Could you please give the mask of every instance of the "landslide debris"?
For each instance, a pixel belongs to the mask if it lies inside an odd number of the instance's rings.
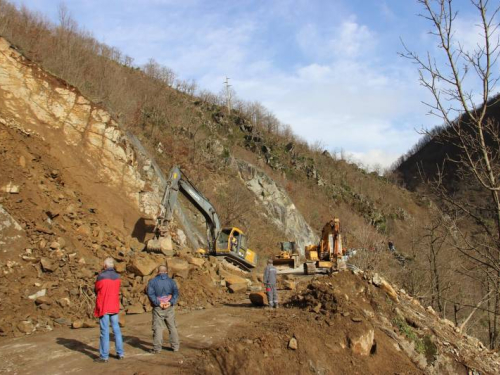
[[[0,127],[0,148],[3,152],[3,161],[0,165],[0,186],[11,185],[19,186],[19,191],[15,193],[4,191],[0,192],[0,201],[2,212],[14,221],[25,240],[17,239],[3,248],[0,257],[0,336],[19,336],[47,331],[62,326],[71,326],[75,328],[94,327],[95,323],[92,313],[94,306],[94,280],[106,255],[116,259],[116,268],[122,277],[121,303],[124,311],[131,314],[151,311],[144,289],[159,264],[167,262],[171,268],[171,273],[181,288],[180,308],[207,308],[240,297],[230,293],[224,279],[236,271],[216,258],[204,259],[198,258],[188,250],[178,248],[175,257],[167,258],[163,256],[144,252],[144,244],[108,224],[107,217],[99,209],[99,202],[87,194],[73,178],[71,173],[63,168],[58,159],[50,155],[47,145],[40,139],[6,127]],[[138,214],[131,210],[130,214]]]
[[[397,291],[398,301],[394,301],[385,285],[386,281],[379,276],[357,271],[358,276],[347,271],[329,276],[317,277],[309,281],[299,282],[297,292],[291,296],[283,309],[273,310],[269,309],[263,310],[263,316],[256,314],[249,317],[249,322],[234,329],[226,342],[219,347],[204,352],[198,368],[199,373],[228,373],[249,374],[253,373],[354,374],[465,374],[470,373],[497,374],[500,363],[499,355],[488,350],[476,339],[461,333],[449,322],[428,311],[403,291]]]

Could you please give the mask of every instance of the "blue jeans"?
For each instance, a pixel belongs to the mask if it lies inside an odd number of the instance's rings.
[[[119,357],[124,355],[123,345],[123,341],[119,325],[119,321],[118,314],[104,314],[100,319],[100,345],[99,349],[100,353],[100,358],[107,359],[109,358],[109,325],[110,319],[115,339],[116,352]]]

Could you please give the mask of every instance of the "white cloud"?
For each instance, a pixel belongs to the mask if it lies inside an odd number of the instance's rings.
[[[390,56],[386,56],[384,35],[365,24],[350,11],[346,11],[349,2],[340,0],[317,3],[305,0],[296,0],[289,6],[289,1],[277,0],[261,5],[251,2],[199,1],[149,0],[141,2],[110,0],[96,15],[87,15],[85,26],[104,42],[116,46],[135,59],[138,64],[144,63],[151,57],[171,68],[183,79],[196,79],[201,87],[219,93],[225,76],[229,76],[234,89],[240,98],[259,101],[275,113],[282,122],[290,124],[296,133],[312,143],[319,140],[330,150],[342,148],[366,163],[379,163],[386,167],[417,140],[418,134],[412,129],[421,125],[424,110],[420,102],[423,92],[417,85],[416,72],[404,61],[397,58],[395,52]],[[73,0],[68,4],[74,15],[85,14],[78,11],[78,6],[90,9],[98,3],[94,0],[87,7]],[[391,9],[383,2],[381,8],[382,18],[390,19]]]
[[[328,60],[298,66],[288,72],[276,69],[271,60],[247,60],[251,55],[250,51],[240,44],[236,46],[246,51],[245,58],[225,68],[232,69],[233,86],[239,97],[249,100],[257,100],[273,111],[282,122],[289,124],[299,136],[312,143],[319,140],[329,149],[344,149],[365,164],[380,164],[387,167],[418,140],[419,136],[414,129],[422,126],[421,122],[413,123],[424,110],[420,102],[423,92],[417,85],[416,72],[411,68],[401,68],[398,61],[388,64],[380,64],[376,57],[377,36],[367,26],[357,24],[352,17],[338,26],[339,35],[328,38],[331,53]],[[300,30],[297,40],[302,49],[321,60],[319,55],[324,53],[317,50],[326,38],[315,31],[315,27],[309,25]],[[223,80],[222,69],[216,69],[220,73],[215,76],[213,68],[202,77],[201,83],[217,92]],[[208,57],[207,65],[217,65],[214,56]],[[258,66],[258,73],[246,67]]]
[[[337,36],[331,41],[331,46],[335,56],[346,58],[354,58],[360,55],[365,54],[373,49],[376,40],[372,32],[367,27],[356,22],[355,17],[350,17],[350,19],[342,23],[340,27],[336,32]]]
[[[385,150],[375,149],[371,149],[366,152],[362,153],[356,152],[350,155],[346,156],[358,165],[365,166],[370,172],[379,168],[385,169],[391,165],[399,156],[399,153],[392,152]]]

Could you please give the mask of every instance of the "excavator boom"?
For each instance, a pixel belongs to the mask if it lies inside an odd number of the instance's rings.
[[[175,205],[177,204],[179,191],[191,202],[204,217],[207,225],[207,232],[208,252],[212,255],[221,255],[225,256],[234,263],[246,270],[255,267],[257,258],[255,253],[245,248],[242,240],[244,237],[242,232],[236,228],[230,229],[231,235],[239,239],[233,246],[226,241],[226,247],[222,249],[218,249],[218,239],[222,232],[219,218],[215,209],[208,199],[194,187],[187,177],[183,174],[178,166],[174,166],[171,170],[160,206],[154,230],[154,238],[147,242],[147,249],[153,251],[159,251],[163,252],[173,249],[169,232],[169,227],[173,217]]]

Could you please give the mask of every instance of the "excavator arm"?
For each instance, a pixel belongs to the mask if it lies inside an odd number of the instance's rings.
[[[173,217],[175,206],[177,203],[179,192],[185,196],[197,209],[205,217],[207,228],[207,237],[209,254],[213,255],[222,256],[242,269],[247,271],[256,266],[257,256],[254,252],[246,247],[246,242],[244,234],[240,229],[234,227],[222,230],[217,212],[207,198],[195,188],[185,175],[183,175],[179,167],[175,166],[171,170],[160,206],[154,230],[154,238],[147,242],[147,249],[151,251],[160,251],[164,254],[173,249],[169,232],[169,227]],[[220,241],[221,247],[218,249],[218,242],[220,236]]]
[[[164,250],[171,246],[171,242],[169,232],[169,227],[173,217],[174,211],[178,198],[178,193],[181,192],[198,210],[204,216],[207,226],[207,234],[209,253],[215,254],[216,250],[216,241],[221,231],[221,227],[219,218],[214,208],[207,198],[203,196],[203,194],[197,190],[182,172],[178,166],[174,166],[170,172],[165,191],[163,195],[158,214],[154,231],[154,238],[147,243],[148,250]]]

